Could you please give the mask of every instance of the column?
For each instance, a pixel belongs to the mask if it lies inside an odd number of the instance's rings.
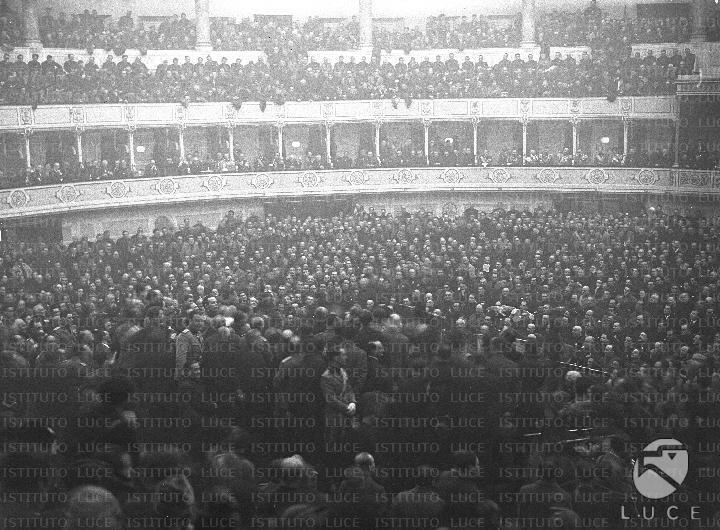
[[[80,128],[76,128],[76,148],[77,152],[78,162],[82,164],[83,162],[83,145],[82,140],[83,130]]]
[[[210,26],[209,0],[195,0],[196,24],[196,50],[198,51],[207,52],[212,50]]]
[[[627,155],[628,151],[629,138],[630,128],[630,120],[629,116],[623,116],[622,120],[623,122],[623,155]]]
[[[24,139],[24,145],[26,168],[28,169],[32,169],[31,158],[31,152],[30,139],[33,133],[33,131],[29,129],[25,129],[21,134]]]
[[[580,120],[577,116],[573,116],[570,121],[572,126],[572,155],[575,156],[577,152],[578,144],[578,134],[577,127],[580,121]]]
[[[522,165],[525,165],[525,158],[527,155],[527,138],[528,118],[524,116],[521,120],[522,128],[522,155],[523,159],[522,161]]]
[[[535,15],[535,0],[523,0],[522,5],[522,29],[521,46],[526,47],[536,46]]]
[[[380,156],[380,130],[381,122],[376,120],[375,125],[375,155],[379,160]]]
[[[680,155],[679,151],[680,147],[680,136],[681,122],[680,117],[676,115],[674,126],[675,127],[674,136],[674,163],[673,167],[679,167],[679,159]]]
[[[373,42],[372,11],[372,0],[359,0],[359,24],[360,28],[359,43],[360,49],[365,51],[366,54],[372,52]]]
[[[474,163],[477,164],[478,150],[478,132],[479,118],[473,116],[472,120],[473,132],[473,151]]]
[[[283,133],[284,123],[280,122],[278,122],[277,124],[276,122],[277,134],[277,140],[278,144],[277,151],[281,156],[284,156]]]
[[[325,133],[326,155],[327,167],[332,169],[332,155],[331,151],[332,131],[332,122],[325,122]]]
[[[29,47],[41,47],[41,43],[38,16],[38,0],[25,0],[23,14],[24,19],[23,21],[24,29],[25,45]]]
[[[424,134],[424,151],[426,163],[429,167],[429,133],[431,124],[430,120],[423,120]]]
[[[707,28],[706,30],[707,21],[706,17],[707,13],[707,0],[692,0],[691,12],[692,20],[691,42],[703,42],[707,41]]]
[[[128,133],[128,142],[129,160],[130,170],[133,171],[135,170],[135,150],[134,137],[135,127],[128,127],[127,131]]]
[[[227,126],[228,138],[229,158],[231,162],[235,162],[234,149],[234,125]]]
[[[178,142],[179,154],[180,162],[185,161],[186,157],[185,153],[184,134],[184,125],[179,125],[178,128]]]

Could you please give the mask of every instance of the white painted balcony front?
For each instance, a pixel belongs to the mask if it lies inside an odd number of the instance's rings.
[[[234,200],[262,200],[283,197],[326,196],[366,196],[451,193],[465,198],[468,204],[481,193],[508,192],[528,194],[598,193],[605,194],[693,194],[720,195],[720,174],[708,171],[639,168],[491,167],[448,168],[399,168],[223,174],[207,174],[173,177],[86,182],[12,189],[0,191],[0,219],[20,219],[71,212],[106,211],[110,209],[136,209],[146,205],[159,206],[187,203],[218,203]]]

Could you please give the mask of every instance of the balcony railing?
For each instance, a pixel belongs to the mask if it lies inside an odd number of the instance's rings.
[[[604,194],[633,193],[720,194],[720,173],[707,171],[637,168],[612,168],[500,167],[474,168],[418,168],[346,170],[194,175],[190,176],[89,182],[0,190],[0,219],[31,217],[65,212],[137,207],[141,205],[181,203],[235,199],[254,199],[299,196],[357,195],[432,192],[466,192],[471,193],[502,191],[537,193],[599,192]]]
[[[222,125],[302,123],[383,122],[417,120],[456,121],[470,121],[474,119],[542,120],[559,119],[643,119],[676,120],[676,104],[674,96],[643,97],[621,97],[609,102],[606,98],[503,98],[414,100],[408,107],[404,101],[378,100],[290,102],[281,105],[269,103],[263,111],[258,103],[249,102],[236,109],[231,103],[161,104],[127,104],[53,105],[36,107],[24,106],[0,107],[0,131],[49,130],[107,128],[171,127]]]

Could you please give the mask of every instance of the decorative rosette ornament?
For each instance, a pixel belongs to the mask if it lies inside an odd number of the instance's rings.
[[[210,192],[217,193],[223,190],[227,186],[227,181],[225,177],[217,175],[212,175],[203,181],[202,186]]]
[[[68,185],[64,185],[60,188],[56,194],[57,197],[61,202],[66,203],[74,202],[80,195],[79,191],[75,185],[70,184]]]
[[[464,178],[464,174],[453,168],[451,168],[446,170],[441,174],[439,178],[448,184],[457,184],[461,182]]]
[[[609,178],[607,172],[603,169],[599,168],[595,168],[590,170],[586,173],[585,178],[589,183],[593,185],[598,186],[605,183]]]
[[[353,171],[350,173],[345,175],[345,179],[350,185],[355,186],[362,186],[366,184],[369,178],[363,171]]]
[[[156,186],[155,186],[158,193],[166,195],[173,194],[179,189],[179,185],[176,181],[171,178],[164,178],[157,182]]]
[[[536,176],[537,180],[543,184],[550,185],[555,183],[560,177],[556,170],[549,168],[545,168],[539,172]]]
[[[298,181],[303,188],[317,187],[321,184],[322,180],[321,176],[314,172],[306,172],[298,177]]]
[[[511,173],[507,169],[503,168],[495,168],[490,170],[486,174],[487,178],[497,184],[501,184],[505,183],[509,181],[511,177]]]
[[[409,169],[404,168],[397,171],[392,175],[391,180],[399,184],[410,184],[416,181],[419,177],[414,172]]]
[[[659,177],[656,172],[650,169],[641,169],[635,177],[636,181],[641,185],[646,186],[651,186],[657,183]]]
[[[274,185],[274,180],[272,176],[263,173],[252,176],[250,180],[251,185],[257,189],[267,189]]]
[[[29,201],[29,197],[27,193],[24,189],[15,190],[8,196],[7,201],[10,207],[15,208],[21,208],[27,205]]]
[[[106,193],[111,197],[116,199],[120,199],[128,195],[130,189],[128,185],[123,181],[112,181],[106,189]]]

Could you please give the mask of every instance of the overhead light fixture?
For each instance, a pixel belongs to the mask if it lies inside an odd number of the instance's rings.
[[[603,144],[609,144],[610,140],[609,137],[605,136],[600,138],[600,142]]]
[[[293,141],[291,144],[292,147],[296,149],[299,148],[300,148],[301,144],[299,141]]]

